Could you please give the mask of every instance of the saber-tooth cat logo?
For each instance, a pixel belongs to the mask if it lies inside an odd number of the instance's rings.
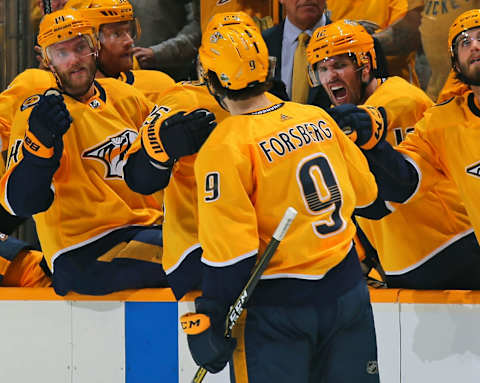
[[[91,149],[84,151],[81,158],[91,158],[102,162],[106,166],[105,179],[123,179],[123,168],[125,161],[124,162],[125,155],[138,135],[137,132],[130,130],[126,130],[121,133],[113,137],[109,137],[106,141]]]

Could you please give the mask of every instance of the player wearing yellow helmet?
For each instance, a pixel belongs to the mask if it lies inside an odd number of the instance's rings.
[[[36,89],[15,115],[10,140],[8,169],[1,183],[2,206],[12,214],[23,216],[34,215],[41,244],[49,266],[53,273],[53,285],[57,293],[63,295],[70,291],[91,294],[103,294],[122,289],[166,285],[165,275],[161,264],[162,238],[160,223],[162,215],[159,204],[152,198],[133,193],[123,181],[124,155],[138,134],[138,129],[153,108],[153,104],[134,88],[114,79],[103,79],[101,83],[95,81],[96,61],[98,46],[95,29],[79,10],[64,9],[44,16],[40,26],[39,41],[44,59],[58,82],[57,89]]]
[[[448,42],[453,68],[461,82],[469,85],[471,90],[448,101],[428,109],[421,120],[416,124],[415,128],[394,151],[390,144],[382,140],[372,150],[364,151],[376,176],[382,194],[385,198],[400,202],[412,203],[422,197],[424,192],[434,192],[438,180],[447,177],[456,184],[461,199],[465,206],[469,218],[473,225],[477,239],[480,238],[480,211],[477,197],[480,186],[480,153],[477,142],[480,136],[480,110],[479,106],[480,94],[480,9],[474,9],[461,14],[450,27]],[[478,263],[474,257],[469,264],[461,265],[467,268],[478,268]],[[385,171],[385,163],[389,163],[388,176]],[[451,223],[452,219],[449,215],[447,221]],[[371,132],[372,127],[364,129]],[[394,198],[391,192],[395,189]]]
[[[361,153],[322,109],[311,106],[287,102],[271,102],[265,94],[272,82],[271,61],[265,44],[258,30],[243,24],[221,26],[204,35],[199,53],[201,75],[212,93],[232,115],[219,123],[200,150],[195,163],[195,176],[198,187],[199,231],[203,265],[202,296],[195,301],[197,315],[210,320],[210,324],[195,333],[187,331],[190,350],[196,363],[212,372],[218,372],[229,361],[234,381],[267,382],[307,382],[314,381],[337,382],[378,382],[375,333],[369,298],[352,241],[355,229],[350,217],[357,206],[374,215],[377,194],[375,182]],[[247,281],[259,253],[263,252],[269,239],[288,205],[298,210],[298,215],[268,266],[250,299],[246,315],[241,317],[232,334],[233,338],[225,339],[225,314]],[[369,363],[374,367],[368,373],[366,367]]]
[[[433,289],[462,288],[468,289],[480,287],[477,276],[479,271],[474,261],[480,258],[480,250],[466,212],[454,183],[445,177],[439,178],[433,190],[426,192],[414,202],[399,206],[391,214],[379,221],[372,221],[359,217],[356,221],[378,253],[388,286],[395,287]],[[350,21],[338,21],[315,31],[308,48],[311,78],[323,85],[335,105],[341,105],[331,111],[334,117],[339,117],[338,123],[349,123],[340,119],[346,113],[366,113],[352,104],[362,104],[383,108],[387,123],[385,138],[394,147],[399,145],[432,104],[428,96],[418,88],[398,77],[379,79],[373,78],[372,71],[376,65],[375,53],[373,49],[373,39],[362,26]],[[423,238],[420,245],[415,238]],[[445,216],[451,217],[447,222]]]
[[[142,130],[142,135],[136,140],[127,154],[124,172],[126,182],[135,191],[146,194],[165,188],[164,193],[165,214],[163,228],[164,242],[163,263],[169,284],[178,300],[187,292],[201,287],[200,283],[202,274],[200,259],[202,252],[198,239],[198,223],[196,185],[193,168],[196,157],[196,153],[178,158],[173,167],[170,167],[165,153],[154,151],[156,137],[160,137],[160,130],[164,130],[165,125],[170,125],[172,121],[176,121],[177,127],[181,129],[181,124],[194,124],[198,126],[209,122],[201,117],[209,118],[207,113],[198,110],[208,110],[214,114],[218,122],[223,121],[230,114],[218,104],[203,82],[181,82],[167,92],[159,101],[159,117],[147,120]],[[230,12],[214,15],[206,33],[212,33],[221,25],[232,25],[242,23],[255,27],[253,20],[244,12]],[[277,100],[274,96],[269,94],[270,100]],[[162,176],[160,166],[164,167]],[[204,142],[197,137],[199,143]]]

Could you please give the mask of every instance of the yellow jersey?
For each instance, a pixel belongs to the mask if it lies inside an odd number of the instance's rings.
[[[424,118],[415,125],[415,129],[397,149],[412,160],[417,165],[421,175],[421,184],[416,194],[411,197],[412,202],[423,191],[435,190],[435,186],[440,177],[446,176],[456,184],[461,199],[464,204],[470,220],[473,225],[477,239],[480,239],[480,206],[478,202],[478,196],[480,189],[480,149],[478,145],[480,138],[480,107],[473,93],[470,91],[443,104],[436,105],[425,112]],[[442,221],[451,222],[450,215]]]
[[[125,72],[121,72],[118,79],[128,84],[133,86],[140,91],[151,101],[157,105],[162,96],[167,90],[175,85],[175,81],[167,74],[157,70],[143,70],[133,70]]]
[[[194,174],[194,164],[197,154],[182,157],[174,164],[168,185],[164,190],[164,211],[163,234],[164,241],[162,263],[167,275],[171,278],[174,272],[182,272],[183,262],[197,250],[201,248],[198,238],[197,187]],[[209,92],[206,86],[196,82],[185,82],[178,82],[174,87],[168,90],[159,101],[158,105],[164,113],[153,123],[159,127],[165,119],[181,111],[187,112],[201,108],[207,109],[215,114],[217,124],[230,115],[227,111],[223,109]],[[183,278],[181,286],[171,280],[171,286],[178,298],[191,288],[189,281]],[[127,158],[141,148],[141,141],[138,137],[127,154]],[[267,92],[267,97],[273,102],[281,101]],[[201,273],[197,269],[196,274]]]
[[[158,204],[152,197],[146,197],[133,192],[128,188],[123,179],[124,155],[137,136],[139,128],[153,106],[139,91],[115,79],[102,79],[101,84],[95,81],[95,94],[84,104],[64,94],[65,103],[74,121],[63,138],[64,148],[59,167],[54,174],[51,187],[55,197],[47,210],[34,215],[39,237],[45,257],[50,267],[58,256],[67,251],[81,248],[117,229],[134,225],[147,226],[161,221],[162,213]],[[38,94],[31,93],[30,99],[37,95],[36,102],[31,101],[27,107],[17,112],[13,121],[8,156],[7,171],[0,182],[1,203],[11,214],[15,214],[16,206],[11,205],[11,195],[7,186],[9,182],[15,183],[15,170],[23,158],[22,145],[32,107],[39,99]],[[23,74],[19,74],[17,81],[22,79]]]
[[[332,22],[343,19],[360,20],[367,20],[375,23],[379,25],[380,29],[384,29],[405,15],[408,10],[413,8],[415,4],[409,4],[407,0],[391,0],[387,1],[371,0],[327,0],[327,7],[330,12]],[[419,82],[415,70],[415,52],[409,53],[411,54],[398,56],[387,56],[389,75],[402,77],[411,83],[418,86]]]
[[[320,280],[331,269],[342,261],[351,248],[355,229],[350,217],[356,207],[369,205],[377,199],[377,188],[374,178],[362,153],[343,133],[325,111],[316,107],[287,102],[274,104],[270,107],[247,114],[228,117],[217,126],[199,152],[195,164],[195,176],[198,187],[199,237],[203,250],[202,262],[212,268],[219,269],[234,265],[263,252],[286,208],[292,206],[298,211],[298,215],[263,275],[262,279],[292,278],[306,280]]]
[[[446,177],[437,177],[437,181],[433,188],[418,195],[416,200],[404,205],[395,205],[396,209],[392,213],[378,221],[368,220],[361,217],[356,218],[358,223],[371,243],[375,247],[384,270],[387,275],[396,275],[403,274],[418,267],[433,257],[451,243],[472,232],[472,227],[456,187],[454,183]],[[387,114],[388,125],[386,139],[393,147],[397,147],[414,128],[415,123],[420,120],[427,109],[432,106],[432,101],[422,90],[397,77],[388,79],[376,89],[374,93],[367,99],[366,104],[376,106],[383,106]]]

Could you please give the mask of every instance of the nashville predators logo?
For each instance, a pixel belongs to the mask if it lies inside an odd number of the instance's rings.
[[[82,155],[82,158],[91,158],[102,162],[106,167],[105,179],[123,179],[123,167],[125,163],[125,155],[138,135],[137,132],[130,130],[126,130],[118,135],[109,138],[104,142],[94,148],[85,150]]]
[[[223,5],[230,2],[232,0],[218,0],[216,4],[218,6]]]

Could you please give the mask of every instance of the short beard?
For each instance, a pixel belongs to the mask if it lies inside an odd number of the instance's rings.
[[[55,73],[60,86],[63,91],[74,98],[78,99],[87,93],[90,89],[95,79],[96,67],[95,60],[91,60],[93,61],[87,65],[87,69],[90,73],[90,77],[87,83],[81,88],[77,85],[73,85],[67,77],[61,74],[55,70]]]
[[[467,85],[472,86],[480,86],[480,72],[476,73],[476,75],[472,76],[465,75],[464,72],[466,72],[465,68],[461,65],[457,63],[456,67],[454,68],[455,72],[455,75],[456,79]]]

